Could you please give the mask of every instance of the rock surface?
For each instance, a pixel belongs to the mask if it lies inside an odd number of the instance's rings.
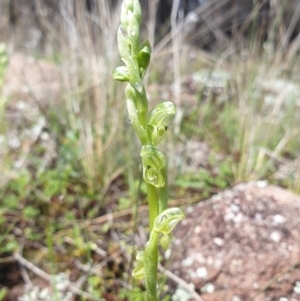
[[[187,217],[176,230],[174,234],[176,238],[173,247],[172,263],[170,266],[170,270],[188,283],[193,284],[196,290],[204,301],[222,300],[227,301],[267,300],[272,301],[293,301],[300,300],[300,197],[278,187],[268,185],[264,182],[241,184],[228,191],[221,193],[209,200],[187,209]],[[190,300],[194,300],[191,296]]]

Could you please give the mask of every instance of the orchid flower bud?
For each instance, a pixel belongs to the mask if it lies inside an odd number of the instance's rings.
[[[164,169],[166,165],[166,160],[164,154],[155,147],[151,145],[143,145],[142,149],[140,154],[142,158],[143,168],[143,176],[145,181],[150,184],[158,188],[164,187],[165,183]]]
[[[113,72],[113,79],[116,80],[120,81],[121,82],[127,82],[129,81],[129,77],[128,68],[125,66],[118,66]]]
[[[151,56],[152,50],[151,45],[148,39],[142,44],[142,45],[138,55],[138,61],[140,69],[140,76],[143,78],[150,63]]]
[[[144,250],[142,250],[138,252],[136,256],[137,264],[132,273],[132,275],[135,279],[139,279],[139,280],[144,278],[145,274],[144,267]]]
[[[168,234],[163,234],[161,238],[160,239],[160,244],[165,251],[168,249],[173,239],[173,234],[172,232]]]
[[[174,207],[173,208],[169,208],[165,210],[157,216],[154,222],[154,226],[153,230],[164,235],[166,235],[170,234],[178,223],[185,218],[185,214],[184,213],[180,208]]]
[[[168,102],[163,102],[155,106],[148,114],[148,125],[149,135],[154,145],[158,145],[165,138],[167,129],[170,123],[174,117],[176,112],[175,106],[172,102],[166,101]]]

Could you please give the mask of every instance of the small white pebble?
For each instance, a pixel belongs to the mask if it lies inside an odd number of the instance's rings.
[[[295,286],[293,289],[295,293],[300,295],[300,286]]]
[[[241,301],[240,297],[236,296],[233,296],[232,301]]]
[[[24,110],[27,106],[25,102],[21,100],[16,103],[16,108],[20,110]]]
[[[268,184],[268,182],[266,181],[257,181],[257,183],[256,183],[259,188],[265,188]]]
[[[194,231],[195,234],[199,234],[201,231],[201,227],[200,226],[196,226],[194,230]]]
[[[188,257],[182,261],[182,266],[187,266],[185,267],[193,266],[191,265],[195,262],[194,261],[192,257]]]
[[[258,289],[259,287],[258,283],[254,282],[256,283],[253,283],[253,287],[254,289]]]
[[[190,291],[186,290],[186,289],[179,286],[176,290],[174,295],[172,297],[172,301],[187,301],[191,300],[192,297]]]
[[[286,222],[286,220],[284,216],[277,214],[273,216],[273,219],[274,223],[278,224],[282,224]]]
[[[236,213],[240,211],[240,207],[237,205],[233,203],[231,204],[230,205],[230,209],[234,212]]]
[[[273,231],[270,235],[270,239],[273,241],[278,243],[281,239],[281,235],[282,236],[280,232],[278,231]]]
[[[41,140],[44,141],[48,141],[50,137],[49,133],[45,131],[43,131],[40,136]]]
[[[186,17],[187,18],[187,22],[194,23],[195,23],[199,20],[199,16],[196,12],[192,11],[188,13]]]
[[[280,296],[279,301],[289,301],[289,299],[285,297],[281,297]]]
[[[223,246],[224,244],[224,240],[218,237],[215,237],[213,240],[214,243],[218,246]]]
[[[201,290],[202,293],[213,293],[215,290],[215,288],[213,284],[212,283],[208,283],[202,287]]]
[[[233,218],[233,222],[235,223],[239,223],[243,221],[244,218],[242,214],[239,213],[238,215]]]
[[[198,277],[202,279],[203,279],[207,278],[207,274],[208,274],[206,267],[200,267],[202,268],[198,268],[196,272]]]
[[[39,298],[44,299],[49,295],[49,291],[48,288],[44,288],[40,291],[39,296]]]

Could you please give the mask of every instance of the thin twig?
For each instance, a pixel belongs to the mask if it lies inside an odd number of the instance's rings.
[[[32,263],[27,260],[18,253],[14,253],[13,258],[20,264],[31,271],[38,276],[43,279],[50,283],[51,283],[52,279],[51,275],[50,275],[36,266]],[[74,284],[70,283],[69,285],[68,283],[67,289],[74,294],[75,294],[82,297],[87,298],[91,300],[98,301],[105,301],[102,299],[97,298],[90,294],[77,288]]]
[[[194,289],[190,287],[190,285],[181,278],[177,276],[173,273],[171,271],[167,270],[161,265],[160,266],[160,263],[158,267],[160,272],[161,272],[171,279],[177,283],[185,289],[190,292],[193,298],[197,301],[203,301],[203,300],[197,293]]]

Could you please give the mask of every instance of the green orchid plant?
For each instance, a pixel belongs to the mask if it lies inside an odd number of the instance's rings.
[[[148,101],[143,80],[150,62],[152,49],[148,39],[141,44],[140,37],[140,26],[142,13],[139,0],[124,0],[122,4],[120,25],[117,34],[119,55],[126,66],[120,66],[115,69],[113,75],[114,79],[119,81],[128,83],[125,89],[125,96],[129,118],[135,131],[141,142],[142,146],[140,154],[142,160],[143,172],[143,177],[146,184],[149,209],[149,219],[150,237],[144,249],[138,252],[136,258],[137,263],[132,275],[137,279],[145,279],[146,288],[148,301],[158,301],[157,292],[157,277],[158,255],[159,246],[166,250],[169,246],[172,240],[172,232],[174,228],[179,222],[185,218],[184,212],[179,208],[167,208],[168,198],[167,160],[163,152],[158,149],[158,145],[165,139],[168,127],[175,115],[176,111],[174,104],[168,101],[158,104],[148,112]]]

